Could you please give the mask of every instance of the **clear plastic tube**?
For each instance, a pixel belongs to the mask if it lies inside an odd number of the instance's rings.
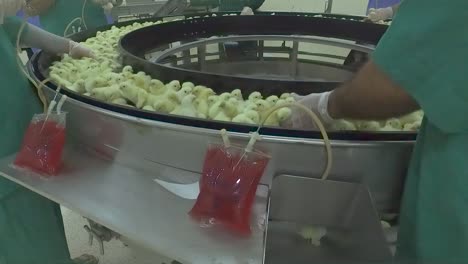
[[[296,107],[304,111],[308,114],[319,129],[321,133],[324,142],[327,155],[327,163],[325,168],[321,177],[322,180],[326,180],[328,177],[332,167],[332,153],[330,141],[324,125],[315,113],[306,107],[298,103],[288,103],[274,107],[268,111],[264,118],[261,122],[257,130],[253,135],[253,137],[258,136],[261,129],[268,118],[279,109],[287,107]],[[249,145],[255,143],[255,139],[253,142],[249,142]],[[252,146],[249,147],[252,148]]]

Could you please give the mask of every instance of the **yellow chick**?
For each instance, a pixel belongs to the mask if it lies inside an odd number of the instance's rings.
[[[273,95],[268,97],[265,100],[267,103],[268,101],[269,107],[271,107],[275,106],[279,99],[278,96]]]
[[[394,118],[390,118],[392,119],[387,120],[385,124],[385,126],[388,126],[393,128],[397,130],[401,130],[403,127],[403,126],[399,119]]]
[[[237,108],[237,99],[234,98],[230,98],[226,103],[224,109],[225,114],[231,119],[235,117],[238,113]]]
[[[152,106],[148,105],[146,105],[141,109],[148,111],[155,111],[155,110]]]
[[[101,77],[97,76],[99,77],[90,78],[86,80],[85,81],[85,90],[90,93],[94,88],[105,87],[107,86],[107,81],[102,77]]]
[[[67,80],[72,83],[76,82],[79,79],[81,79],[80,76],[79,68],[75,66],[69,70],[69,73],[67,77]]]
[[[280,99],[286,100],[287,98],[291,97],[291,94],[289,93],[283,93],[282,95],[281,93]]]
[[[351,122],[346,120],[341,119],[339,120],[335,120],[331,126],[331,129],[337,131],[350,131],[357,130],[356,126]]]
[[[106,87],[94,88],[91,92],[91,96],[95,98],[103,101],[110,102],[115,99],[120,98],[122,97],[122,93],[118,85],[114,85],[112,86]]]
[[[107,73],[104,77],[107,82],[108,85],[112,85],[117,84],[117,85],[125,81],[124,77],[120,74],[112,72],[108,73]]]
[[[219,100],[226,101],[227,101],[231,98],[231,94],[229,93],[221,93],[223,94],[219,95]]]
[[[180,82],[176,80],[174,80],[165,85],[168,89],[172,89],[174,91],[179,91],[181,88]]]
[[[209,108],[208,117],[210,119],[214,119],[220,112],[224,110],[225,103],[224,101],[218,100]],[[210,98],[212,98],[211,96]]]
[[[378,122],[374,121],[365,121],[364,123],[363,121],[359,128],[360,130],[365,131],[379,131],[380,129],[380,124]]]
[[[286,103],[291,104],[291,103],[295,103],[296,101],[293,97],[289,97],[285,99]]]
[[[201,98],[197,98],[195,101],[195,105],[197,109],[197,111],[200,117],[205,118],[208,116],[209,107],[208,100],[206,99]]]
[[[59,85],[61,85],[65,87],[70,87],[73,85],[69,80],[68,82],[68,77],[64,70],[59,70],[56,72],[50,73],[50,78]]]
[[[245,109],[247,110],[244,110],[243,114],[253,121],[255,124],[259,124],[260,122],[260,117],[259,113],[255,110],[249,109]]]
[[[161,81],[156,79],[152,79],[149,84],[149,92],[154,95],[160,95],[165,93],[166,91],[166,87]]]
[[[179,101],[182,101],[183,98],[188,95],[191,94],[192,90],[193,89],[187,86],[186,86],[184,87],[183,87],[178,91],[176,93],[179,99]]]
[[[193,94],[197,96],[198,96],[201,91],[208,88],[205,88],[207,87],[200,85],[196,85],[198,86],[193,87]]]
[[[271,114],[270,115],[265,121],[264,125],[269,126],[279,126],[281,122],[287,119],[291,116],[292,112],[291,109],[284,107],[286,108],[281,108]]]
[[[232,118],[231,118],[227,115],[225,111],[226,109],[226,102],[221,102],[220,107],[219,105],[219,110],[215,117],[212,119],[218,121],[228,122],[232,121]]]
[[[263,98],[260,92],[254,92],[250,94],[248,98],[248,101],[255,103],[259,100],[261,100]]]
[[[156,96],[156,100],[153,101],[153,105],[152,105],[155,110],[159,112],[169,113],[175,110],[177,106],[178,102],[178,98],[175,92],[171,91],[169,92],[168,92],[162,96]]]
[[[292,113],[292,110],[290,108],[284,107],[286,108],[282,108],[277,111],[276,114],[278,122],[278,125],[287,120],[291,117]]]
[[[137,87],[128,81],[127,82],[121,83],[119,86],[122,93],[123,98],[124,98],[135,104],[137,103],[138,99],[138,95],[140,88]]]
[[[420,121],[417,121],[413,123],[408,123],[404,125],[403,130],[406,131],[418,131],[420,129],[421,123]]]
[[[143,72],[138,72],[137,74],[133,75],[132,76],[132,80],[133,80],[135,85],[141,88],[145,89],[145,91],[149,91],[150,81],[151,83],[151,77],[147,75]]]
[[[67,88],[79,94],[85,93],[86,92],[85,87],[85,81],[83,80],[77,80],[74,84],[68,87]]]
[[[191,88],[194,89],[195,85],[191,82],[184,82],[182,85],[182,87],[185,87],[186,86]]]
[[[141,88],[137,88],[138,90],[137,98],[137,102],[134,102],[136,107],[138,108],[142,108],[146,103],[148,99],[150,94],[145,90]]]
[[[406,125],[404,124],[409,124],[413,123],[417,121],[420,121],[422,118],[421,112],[417,111],[403,116],[399,118],[401,124]]]
[[[287,101],[284,99],[279,99],[275,105],[276,106],[274,107],[283,105],[287,104]]]
[[[239,112],[243,112],[238,110],[239,108],[239,104],[242,102],[240,101],[236,98],[232,97],[228,99],[227,102],[231,104],[231,105],[236,107],[236,111]]]
[[[196,93],[197,98],[199,98],[207,100],[210,96],[216,95],[214,91],[210,88],[206,88],[202,90],[197,94]]]
[[[249,117],[248,118],[246,114],[242,113],[236,116],[232,119],[232,122],[238,123],[251,124],[255,124],[255,122],[251,119]]]
[[[257,109],[257,110],[260,115],[262,121],[264,119],[266,114],[267,114],[269,107],[269,103],[262,99],[256,101]]]
[[[213,96],[209,96],[208,99],[208,106],[211,107],[217,102],[218,102],[218,96],[216,95],[211,95]]]
[[[130,79],[133,74],[133,69],[132,67],[127,65],[128,66],[123,67],[122,72],[123,76],[127,79]]]
[[[237,99],[239,101],[243,101],[243,97],[242,93],[240,89],[236,89],[232,91],[231,94],[232,97]]]
[[[189,94],[182,99],[181,105],[175,108],[171,113],[171,114],[184,116],[193,117],[198,117],[197,111],[193,103],[195,98],[196,98],[194,94]]]

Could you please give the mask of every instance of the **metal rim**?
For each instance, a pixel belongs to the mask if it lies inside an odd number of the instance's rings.
[[[126,107],[109,104],[79,95],[73,92],[62,90],[62,93],[66,94],[80,104],[95,111],[99,111],[118,118],[154,126],[207,134],[208,133],[217,133],[218,129],[225,128],[232,132],[240,137],[246,137],[246,133],[255,130],[255,127],[232,123],[213,122],[206,120],[187,118],[133,109]],[[399,133],[379,132],[375,133],[355,132],[331,132],[330,137],[335,144],[344,146],[357,144],[361,145],[367,142],[372,145],[376,143],[412,143],[416,137],[416,133],[403,132]],[[289,130],[278,128],[265,128],[263,132],[265,140],[279,141],[291,143],[313,143],[314,139],[321,139],[320,133],[309,131]],[[41,53],[35,55],[29,67],[37,79],[41,81],[45,79],[39,70],[39,58],[45,54]],[[79,40],[95,35],[96,31],[90,32],[80,32],[74,39]],[[372,25],[370,26],[382,34],[385,30],[379,25]],[[54,90],[55,85],[48,83],[47,88]],[[99,28],[98,30],[105,30],[113,25]],[[134,23],[134,21],[121,24],[117,24],[117,26]],[[367,27],[368,23],[360,23]],[[324,19],[320,18],[322,24]]]

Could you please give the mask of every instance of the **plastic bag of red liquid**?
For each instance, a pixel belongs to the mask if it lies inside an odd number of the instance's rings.
[[[227,148],[222,145],[210,145],[205,158],[200,184],[200,193],[194,206],[189,214],[195,219],[203,223],[210,223],[223,226],[238,235],[246,236],[251,234],[250,222],[251,218],[252,210],[257,188],[269,160],[268,156],[259,152],[245,152],[244,148],[232,147]]]
[[[65,142],[66,113],[62,112],[60,114],[52,113],[47,116],[47,114],[37,114],[33,116],[32,120],[27,129],[23,140],[21,148],[15,159],[14,164],[17,167],[26,169],[41,175],[54,176],[58,174],[62,166],[62,153],[64,148]]]

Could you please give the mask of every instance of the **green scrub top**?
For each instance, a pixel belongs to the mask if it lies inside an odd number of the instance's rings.
[[[437,0],[408,0],[403,2],[391,26],[379,44],[373,56],[375,63],[396,83],[405,89],[419,104],[426,114],[416,144],[407,177],[400,219],[399,245],[397,255],[408,263],[439,264],[455,264],[468,263],[468,111],[468,28],[465,21],[468,16],[468,1],[464,0],[441,1]]]
[[[57,204],[18,185],[0,176],[0,264],[58,264],[71,263],[64,230],[60,208]],[[0,81],[0,132],[0,158],[10,155],[18,150],[22,141],[24,133],[33,115],[42,112],[42,106],[34,90],[23,75],[19,71],[15,56],[16,52],[15,45],[17,33],[22,21],[16,18],[6,18],[4,24],[0,26]]]
[[[53,6],[44,14],[40,16],[40,22],[42,27],[46,30],[57,35],[63,36],[65,30],[69,23],[76,18],[82,18],[82,8],[85,0],[56,0]],[[86,3],[84,16],[87,28],[89,29],[98,27],[107,24],[107,20],[102,7],[94,3],[90,0],[88,0]],[[80,24],[78,23],[73,23],[77,28]],[[69,34],[72,33],[70,28]],[[85,28],[81,29],[85,31]]]
[[[14,18],[7,18],[4,24],[0,26],[0,56],[1,60],[0,67],[0,80],[4,80],[0,85],[0,129],[1,133],[0,140],[0,157],[4,157],[13,153],[19,149],[24,133],[33,115],[42,111],[42,107],[34,90],[18,68],[16,58],[16,50],[15,45],[17,33],[21,24],[21,20]],[[2,177],[0,177],[0,198],[14,189],[17,185],[10,182]]]

